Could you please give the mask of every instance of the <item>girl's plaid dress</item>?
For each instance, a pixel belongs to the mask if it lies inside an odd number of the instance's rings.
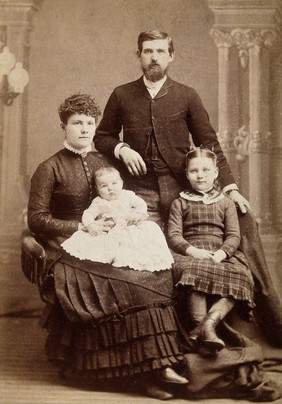
[[[212,295],[217,295],[223,297],[232,297],[237,300],[245,302],[249,310],[254,307],[253,296],[253,289],[254,283],[245,255],[238,249],[240,242],[240,231],[236,208],[234,202],[215,189],[206,193],[191,191],[182,192],[179,198],[172,203],[168,228],[168,240],[170,245],[175,252],[174,256],[175,262],[173,271],[176,285],[188,286],[197,291]],[[205,249],[214,252],[219,249],[224,250],[228,257],[219,264],[210,259],[198,259],[185,255],[185,251],[190,246]]]

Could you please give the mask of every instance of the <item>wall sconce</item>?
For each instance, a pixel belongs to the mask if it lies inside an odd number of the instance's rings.
[[[4,104],[8,106],[12,104],[14,99],[21,93],[23,93],[24,87],[28,84],[29,80],[29,76],[27,71],[23,68],[22,63],[18,62],[16,64],[16,59],[14,55],[10,52],[8,47],[6,45],[0,55],[0,84],[2,83],[0,94],[0,98],[2,98]]]

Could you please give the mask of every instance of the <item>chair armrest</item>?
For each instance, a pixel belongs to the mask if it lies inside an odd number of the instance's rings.
[[[41,244],[38,243],[32,233],[28,230],[24,230],[22,233],[21,241],[22,247],[25,251],[27,253],[37,259],[41,259],[45,258],[45,251]]]
[[[37,242],[33,234],[28,230],[23,230],[21,238],[21,264],[22,270],[25,275],[30,282],[35,283],[40,287],[46,275],[46,254],[44,249],[41,244]]]

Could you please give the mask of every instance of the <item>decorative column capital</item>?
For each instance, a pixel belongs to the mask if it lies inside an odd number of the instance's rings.
[[[262,154],[270,153],[271,149],[271,144],[272,132],[267,132],[255,131],[250,134],[250,142],[249,147],[250,153],[264,153]]]
[[[276,30],[272,29],[246,29],[238,28],[232,30],[230,34],[232,38],[235,45],[240,49],[247,49],[251,47],[272,47],[277,39],[277,34]]]
[[[228,152],[232,151],[232,153],[235,149],[234,142],[234,134],[232,131],[228,130],[224,130],[224,131],[217,132],[217,136],[220,143],[221,147],[224,152]]]
[[[277,44],[277,48],[281,42],[282,32],[281,28],[282,24],[282,0],[208,0],[208,5],[213,12],[215,17],[214,25],[211,31],[211,35],[214,39],[217,46],[235,46],[238,48],[240,57],[247,57],[248,51],[251,47],[255,47],[259,50],[262,47],[270,48]],[[246,60],[241,59],[244,65]]]
[[[215,28],[211,28],[210,34],[218,47],[230,47],[235,45],[240,49],[245,49],[249,48],[253,46],[262,46],[269,47],[273,46],[277,38],[277,31],[274,29],[257,29],[259,28],[252,29],[238,28],[234,29],[228,28],[223,29]]]
[[[218,48],[227,48],[232,46],[234,41],[231,35],[231,32],[226,30],[216,28],[212,28],[210,32],[210,34],[214,40],[215,43]]]
[[[241,65],[244,69],[247,65],[248,59],[248,50],[251,48],[255,48],[259,52],[262,47],[269,48],[274,46],[278,40],[277,30],[268,28],[261,29],[259,28],[245,29],[247,28],[238,28],[234,29],[230,28],[221,29],[217,28],[211,28],[210,34],[214,40],[217,47],[220,48],[229,48],[232,46],[236,46],[239,51],[239,56],[241,63]]]
[[[239,161],[244,161],[249,155],[250,134],[246,129],[245,125],[243,125],[238,131],[237,135],[234,140],[234,145],[236,149],[236,159]]]
[[[236,159],[239,161],[244,161],[248,157],[249,157],[251,153],[260,153],[267,154],[271,152],[272,138],[272,132],[265,132],[255,131],[251,133],[247,130],[244,124],[238,131],[237,135],[234,139],[234,146],[236,149]]]

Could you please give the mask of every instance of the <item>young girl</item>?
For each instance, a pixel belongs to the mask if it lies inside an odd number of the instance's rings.
[[[82,218],[82,229],[73,234],[70,238],[65,241],[62,246],[66,251],[77,258],[84,259],[106,263],[110,263],[117,267],[128,266],[136,270],[158,271],[170,268],[173,262],[173,259],[168,247],[164,236],[158,225],[153,222],[144,220],[148,218],[146,202],[131,191],[123,190],[123,182],[118,171],[113,167],[103,167],[95,172],[95,178],[96,188],[99,195],[92,202],[89,208],[84,211]],[[113,221],[115,225],[108,233],[103,233],[97,226],[97,220],[102,218]]]
[[[187,307],[193,328],[190,334],[190,340],[198,346],[203,346],[212,352],[221,350],[226,344],[216,335],[216,326],[227,315],[237,302],[243,302],[249,310],[254,306],[253,299],[253,280],[244,255],[238,249],[240,241],[240,232],[235,203],[217,190],[215,185],[218,174],[218,169],[216,165],[216,155],[208,149],[202,148],[195,148],[187,154],[186,165],[186,175],[191,187],[189,190],[181,193],[179,198],[172,203],[168,227],[168,242],[174,251],[188,257],[176,257],[174,272],[177,286],[185,287],[187,299]],[[208,311],[208,303],[213,303]]]

